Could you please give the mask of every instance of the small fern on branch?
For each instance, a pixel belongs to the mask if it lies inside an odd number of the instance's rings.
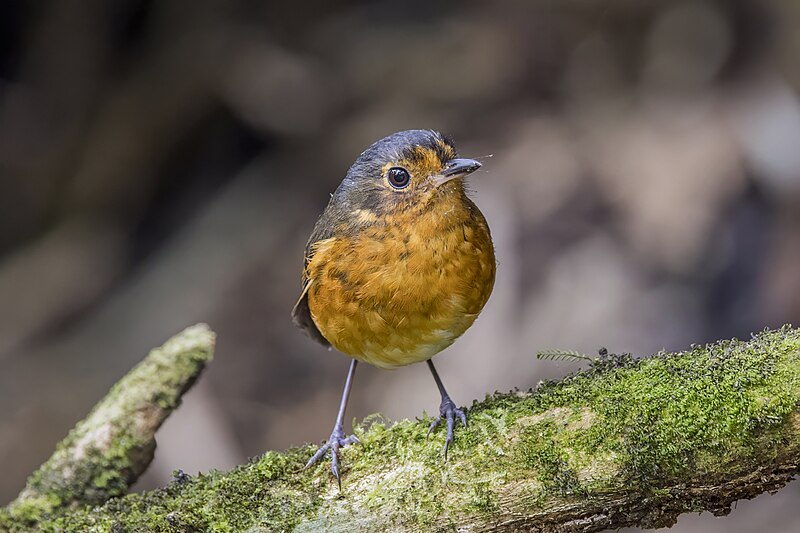
[[[565,361],[578,361],[580,360],[591,361],[595,360],[592,357],[573,350],[567,350],[551,349],[537,352],[536,357],[540,360]]]

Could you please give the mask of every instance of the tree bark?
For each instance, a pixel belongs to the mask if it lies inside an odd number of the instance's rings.
[[[9,507],[12,514],[33,522],[38,516],[50,516],[62,509],[101,504],[113,497],[123,495],[152,462],[156,445],[155,432],[178,405],[181,397],[194,383],[213,355],[215,337],[205,324],[200,324],[187,329],[150,353],[146,359],[120,380],[84,420],[80,422],[58,446],[51,458],[30,477],[25,488]]]
[[[132,377],[128,375],[59,448],[14,504],[0,513],[0,529],[59,531],[444,531],[496,531],[591,532],[628,526],[653,528],[673,525],[680,513],[706,510],[718,515],[727,514],[733,501],[780,489],[797,473],[800,462],[800,331],[788,327],[755,335],[750,341],[727,341],[674,354],[662,353],[637,361],[628,356],[604,355],[592,361],[587,369],[557,382],[541,383],[535,390],[492,395],[468,408],[469,428],[459,428],[447,462],[442,457],[443,433],[426,436],[429,419],[389,424],[374,416],[355,429],[362,443],[343,449],[343,487],[340,491],[326,463],[305,471],[302,467],[314,449],[310,446],[266,454],[230,471],[188,476],[179,472],[169,486],[153,492],[116,497],[124,483],[112,491],[91,490],[74,490],[71,503],[63,500],[60,484],[40,480],[73,479],[76,445],[89,427],[103,427],[104,409]],[[108,419],[123,420],[160,401],[145,393],[139,408],[123,413],[113,410]],[[99,479],[128,479],[126,470],[115,470],[117,463],[103,461]],[[209,354],[213,338],[208,330],[196,329],[193,337],[206,339],[189,352]],[[146,379],[134,388],[149,389]],[[40,505],[55,498],[59,505]],[[65,454],[73,460],[55,459]]]

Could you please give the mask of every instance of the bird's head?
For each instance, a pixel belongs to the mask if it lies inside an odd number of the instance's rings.
[[[463,195],[464,187],[463,178],[482,166],[477,160],[458,158],[455,146],[446,136],[431,130],[409,130],[395,133],[375,142],[361,154],[350,168],[337,193],[339,200],[345,202],[351,210],[374,216],[425,208],[430,202],[452,195]]]

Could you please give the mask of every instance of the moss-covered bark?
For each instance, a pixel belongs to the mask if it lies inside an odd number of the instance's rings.
[[[151,353],[111,389],[107,396],[97,404],[87,418],[80,422],[58,446],[51,458],[30,477],[24,490],[8,508],[9,515],[20,528],[32,527],[44,517],[54,515],[58,510],[100,504],[112,497],[126,494],[130,485],[143,473],[152,460],[156,444],[154,437],[156,431],[173,410],[179,405],[181,396],[194,382],[213,355],[215,336],[205,325],[196,325],[185,330]]]
[[[544,383],[534,391],[493,395],[469,408],[470,428],[459,430],[447,464],[442,461],[441,433],[426,438],[427,421],[402,421],[391,426],[378,419],[369,420],[356,431],[363,444],[345,448],[342,493],[332,479],[327,465],[301,470],[313,447],[269,453],[229,472],[214,472],[190,478],[182,475],[164,489],[112,499],[100,507],[83,506],[46,515],[35,525],[42,531],[325,531],[383,530],[434,531],[521,530],[590,532],[630,525],[657,527],[671,525],[681,512],[707,510],[723,515],[733,501],[782,487],[800,466],[800,331],[786,328],[760,334],[747,342],[728,341],[675,354],[661,353],[639,362],[620,357],[599,359],[587,370],[558,382]],[[27,525],[0,513],[0,525],[23,530]]]

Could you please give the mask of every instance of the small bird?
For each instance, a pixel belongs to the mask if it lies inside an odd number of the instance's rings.
[[[440,416],[429,426],[429,435],[443,420],[447,428],[444,456],[453,440],[453,431],[457,418],[466,426],[466,414],[451,400],[430,358],[450,345],[471,326],[488,300],[494,284],[496,265],[493,245],[486,219],[466,194],[464,178],[482,166],[477,160],[460,158],[451,139],[433,130],[400,131],[375,142],[357,157],[318,220],[306,246],[301,295],[292,312],[293,322],[313,339],[352,358],[334,428],[329,439],[308,462],[306,469],[331,452],[333,473],[341,487],[339,449],[359,440],[353,435],[344,435],[343,420],[357,363],[361,361],[386,369],[426,361],[441,395]]]

